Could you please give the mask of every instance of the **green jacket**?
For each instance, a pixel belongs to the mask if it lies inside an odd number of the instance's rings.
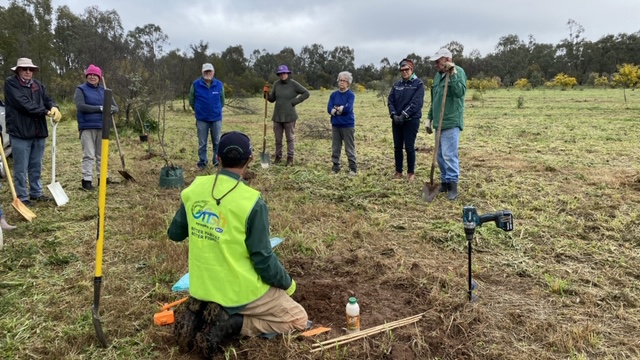
[[[297,121],[298,117],[295,106],[307,99],[310,95],[309,91],[293,79],[288,79],[284,81],[279,80],[274,83],[267,99],[271,103],[275,102],[275,105],[272,117],[272,122],[280,122],[280,123]]]
[[[271,286],[286,290],[291,286],[292,280],[272,250],[269,238],[268,210],[258,192],[246,186],[243,181],[217,204],[210,190],[216,175],[198,176],[182,195],[183,202],[174,217],[168,231],[169,238],[175,241],[181,241],[190,236],[189,266],[190,276],[190,290],[193,296],[204,301],[213,301],[227,308],[240,307],[258,298]],[[236,174],[223,169],[220,173],[213,195],[219,199],[236,184],[240,177]],[[210,276],[203,277],[198,267],[209,269]],[[233,291],[228,290],[231,285]]]
[[[445,107],[442,130],[459,127],[462,132],[464,126],[464,118],[465,100],[467,77],[462,67],[456,66],[456,74],[450,76]],[[441,73],[437,73],[434,78],[433,84],[431,90],[431,106],[428,115],[428,119],[433,120],[433,128],[436,129],[440,126],[439,122],[445,83],[445,76]]]

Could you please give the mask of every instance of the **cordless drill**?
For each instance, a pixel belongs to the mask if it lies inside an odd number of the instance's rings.
[[[511,211],[505,210],[495,212],[482,215],[478,215],[476,208],[473,206],[464,206],[462,215],[465,233],[468,244],[468,295],[469,301],[473,301],[477,300],[477,296],[472,292],[478,288],[477,283],[472,278],[472,242],[475,232],[475,228],[481,226],[483,223],[493,221],[497,227],[505,231],[513,231],[513,215]]]

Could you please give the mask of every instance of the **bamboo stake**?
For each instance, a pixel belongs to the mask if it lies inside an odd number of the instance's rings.
[[[312,349],[310,352],[315,352],[320,351],[351,342],[357,340],[365,338],[369,336],[396,328],[416,322],[420,320],[420,318],[401,324],[397,324],[393,326],[388,327],[384,329],[381,329],[376,332],[363,334],[357,333],[356,332],[357,336],[341,341],[328,344]]]
[[[422,313],[417,315],[412,316],[392,322],[371,328],[358,332],[342,336],[319,343],[314,344],[311,346],[316,348],[310,351],[312,352],[320,351],[322,350],[347,343],[356,340],[392,329],[414,323],[420,320],[425,313]]]
[[[320,343],[313,344],[313,346],[320,346],[334,342],[344,340],[363,334],[375,333],[380,330],[384,330],[389,328],[390,326],[394,326],[398,324],[407,324],[413,322],[412,320],[418,320],[426,313],[422,313],[416,315],[401,319],[388,323],[377,326],[358,332],[341,336],[336,338],[324,341]]]

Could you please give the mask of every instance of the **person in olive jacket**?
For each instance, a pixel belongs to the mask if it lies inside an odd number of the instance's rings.
[[[432,96],[431,107],[428,114],[427,132],[432,132],[432,126],[436,129],[442,125],[437,157],[441,178],[440,192],[446,192],[448,200],[455,200],[458,195],[458,185],[460,170],[458,152],[460,133],[464,127],[464,118],[466,86],[467,78],[463,69],[452,62],[452,54],[447,48],[442,48],[434,55],[435,67],[438,72],[434,78],[431,92]],[[448,85],[443,119],[440,125],[441,107],[447,73],[449,73],[450,80]]]
[[[44,85],[32,76],[40,69],[28,58],[19,58],[16,66],[10,69],[16,74],[7,78],[4,85],[4,91],[6,103],[6,120],[7,132],[10,136],[14,161],[13,177],[17,196],[22,203],[27,206],[32,206],[34,201],[52,201],[53,199],[44,195],[41,180],[42,162],[45,146],[45,141],[48,136],[47,117],[51,118],[54,122],[59,122],[62,116],[56,103],[48,95]],[[30,189],[27,192],[27,175]]]
[[[275,105],[272,117],[276,147],[274,164],[282,162],[283,136],[284,131],[287,141],[287,166],[293,165],[295,145],[295,126],[298,116],[295,107],[302,102],[307,99],[310,95],[308,90],[290,77],[291,72],[286,65],[280,65],[276,73],[280,79],[273,84],[272,89],[267,98],[268,102],[275,103]]]

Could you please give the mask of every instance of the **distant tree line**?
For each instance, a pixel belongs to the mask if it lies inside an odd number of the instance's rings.
[[[255,50],[247,56],[242,45],[231,46],[219,53],[211,50],[209,43],[201,40],[185,49],[166,49],[169,39],[158,25],[146,24],[126,32],[119,15],[115,10],[101,10],[95,6],[86,8],[82,14],[74,14],[66,4],[54,10],[50,0],[10,0],[8,7],[0,7],[0,70],[8,76],[18,57],[30,57],[40,68],[39,77],[47,86],[57,101],[71,100],[76,86],[82,81],[84,69],[92,62],[103,69],[108,87],[113,88],[127,121],[138,112],[149,113],[152,106],[166,100],[179,98],[183,100],[183,108],[187,109],[187,97],[190,85],[199,74],[201,64],[208,61],[214,64],[217,78],[221,79],[230,98],[258,95],[266,81],[276,81],[274,71],[279,64],[286,64],[294,71],[296,80],[313,89],[334,87],[337,73],[346,69],[354,74],[354,83],[383,92],[397,76],[398,60],[392,61],[385,57],[379,63],[355,66],[355,50],[345,45],[326,50],[321,44],[306,45],[298,52],[287,46],[275,54],[264,50]],[[538,43],[531,34],[526,41],[512,34],[501,37],[495,47],[495,51],[484,56],[476,49],[464,55],[464,46],[456,40],[444,45],[452,51],[456,63],[464,68],[469,78],[489,79],[501,86],[511,86],[520,79],[527,79],[529,86],[540,86],[553,79],[559,72],[575,78],[579,84],[597,85],[596,79],[611,78],[621,64],[640,64],[640,31],[630,34],[607,35],[594,42],[582,38],[585,29],[573,19],[567,22],[568,36],[557,44]],[[430,56],[436,49],[430,49],[429,54],[422,56],[412,52],[406,56],[414,60],[416,73],[425,79],[433,76],[435,72]]]

